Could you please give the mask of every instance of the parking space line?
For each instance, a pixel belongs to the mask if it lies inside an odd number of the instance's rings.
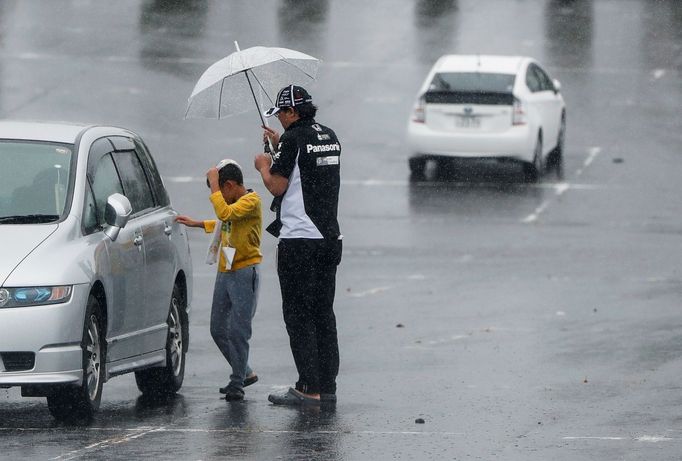
[[[152,428],[145,427],[136,429],[128,430],[129,434],[117,437],[113,437],[91,444],[83,448],[76,450],[70,452],[50,459],[53,461],[62,461],[71,460],[90,453],[90,452],[110,447],[114,445],[128,442],[142,437],[148,434],[156,432],[163,432],[165,428],[164,427]]]
[[[575,176],[579,177],[583,174],[584,170],[590,166],[596,157],[601,151],[601,147],[593,147],[588,150],[588,156],[584,162],[582,167],[576,171]]]
[[[356,293],[351,293],[347,296],[357,298],[361,298],[381,293],[389,290],[393,288],[394,287],[388,286],[381,286],[383,287],[378,287]]]
[[[569,436],[561,438],[564,440],[588,440],[611,441],[631,441],[638,442],[655,443],[672,441],[681,440],[677,438],[673,438],[662,436],[654,436],[642,435],[644,436],[633,437],[611,436]]]
[[[561,183],[553,186],[555,191],[555,195],[545,200],[530,214],[521,220],[522,223],[527,224],[536,222],[540,215],[547,210],[550,204],[554,202],[559,197],[569,190],[577,187],[569,183]],[[581,176],[585,170],[590,166],[601,151],[601,147],[592,147],[588,149],[588,155],[583,164],[576,172],[574,176],[577,178]]]

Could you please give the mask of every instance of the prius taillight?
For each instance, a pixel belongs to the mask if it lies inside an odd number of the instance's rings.
[[[414,106],[413,112],[412,121],[418,123],[425,123],[425,99],[422,95],[416,102]]]
[[[522,101],[515,97],[513,100],[512,113],[512,125],[525,125],[527,122],[527,118],[526,107]]]

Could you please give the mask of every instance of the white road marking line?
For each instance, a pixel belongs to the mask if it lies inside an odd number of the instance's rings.
[[[571,436],[563,437],[563,440],[592,440],[615,441],[635,441],[639,442],[656,443],[678,440],[680,439],[666,437],[662,436],[651,436],[643,435],[645,436],[633,437],[603,436]]]
[[[588,151],[588,156],[584,162],[582,167],[576,171],[575,176],[580,177],[583,173],[586,168],[590,166],[596,157],[598,155],[602,152],[600,147],[591,147]]]
[[[150,428],[146,427],[129,430],[125,430],[128,434],[118,437],[113,437],[92,444],[80,449],[72,451],[63,455],[56,457],[50,459],[54,461],[63,461],[75,459],[90,452],[111,446],[117,444],[125,443],[139,438],[151,433],[158,432],[163,432],[165,428],[164,427]]]
[[[596,157],[601,151],[601,147],[593,147],[589,149],[589,153],[588,157],[585,161],[584,164],[584,168],[585,168],[589,167]]]
[[[567,183],[562,183],[554,186],[555,192],[555,196],[547,199],[538,207],[536,208],[534,212],[524,218],[521,222],[524,223],[531,223],[536,221],[539,217],[547,208],[549,206],[553,199],[563,194],[573,186]]]
[[[610,437],[588,436],[566,436],[568,437],[563,437],[563,440],[614,440],[618,441],[623,440],[628,440],[628,438],[624,437]]]
[[[195,177],[189,176],[176,176],[178,177],[165,178],[171,182],[180,183],[199,182],[198,179],[200,179]]]
[[[432,340],[429,341],[425,344],[432,345],[439,345],[446,344],[469,338],[472,336],[470,335],[454,335],[449,338],[447,338]]]
[[[640,436],[642,437],[637,437],[635,440],[642,442],[658,443],[659,442],[677,440],[672,438],[661,436]]]
[[[549,206],[556,198],[562,195],[570,189],[578,189],[577,185],[573,185],[568,183],[559,183],[554,186],[555,191],[555,195],[545,200],[530,214],[520,221],[525,224],[536,222],[539,217]],[[585,169],[590,166],[601,151],[601,147],[592,147],[588,149],[588,155],[581,168],[576,171],[575,177],[581,176]]]
[[[387,291],[393,288],[394,287],[388,286],[384,286],[382,287],[378,287],[356,293],[349,293],[348,295],[349,297],[358,298],[366,297]]]

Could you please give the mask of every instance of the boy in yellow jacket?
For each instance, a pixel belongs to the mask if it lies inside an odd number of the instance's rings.
[[[228,401],[243,400],[245,387],[256,382],[258,378],[248,365],[249,342],[252,330],[251,323],[256,309],[259,285],[259,265],[262,259],[260,248],[262,223],[261,200],[257,193],[244,187],[242,170],[234,160],[226,159],[207,171],[207,182],[211,190],[210,200],[218,220],[197,221],[187,216],[177,216],[176,221],[189,227],[203,228],[207,233],[213,233],[214,238],[208,252],[207,263],[212,264],[218,261],[218,273],[215,281],[210,324],[211,334],[216,344],[232,368],[229,384],[219,389]]]

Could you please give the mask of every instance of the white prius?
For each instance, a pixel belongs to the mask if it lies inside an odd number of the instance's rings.
[[[441,57],[431,69],[418,93],[414,109],[408,124],[407,135],[410,152],[409,165],[413,177],[422,177],[427,160],[446,161],[453,158],[471,158],[521,161],[529,179],[536,180],[544,172],[549,160],[561,175],[566,124],[566,109],[558,81],[552,79],[536,60],[528,57],[477,55],[447,55]]]

